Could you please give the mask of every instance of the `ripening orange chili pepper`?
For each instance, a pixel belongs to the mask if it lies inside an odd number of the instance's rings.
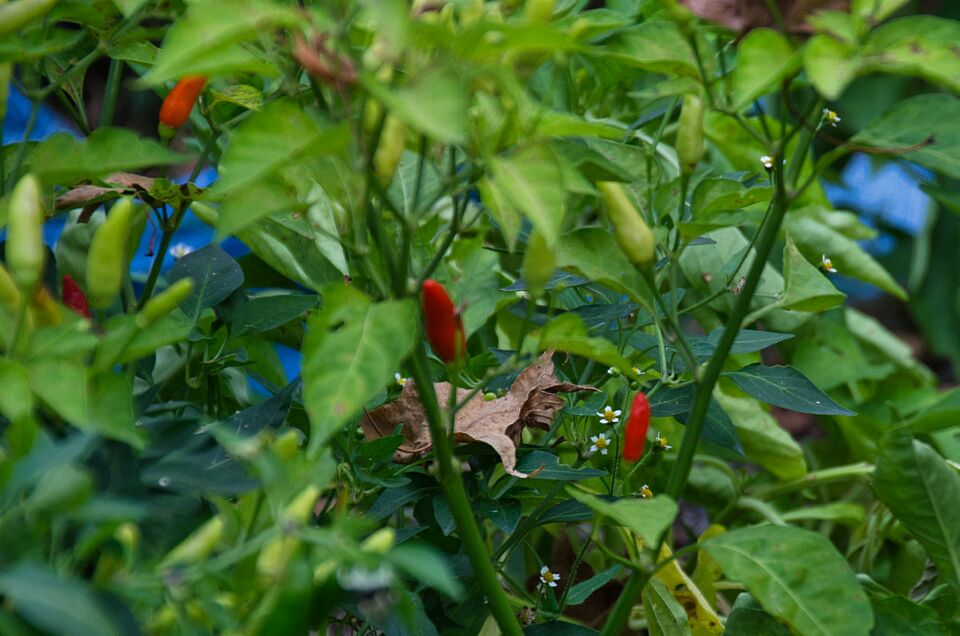
[[[422,307],[425,331],[429,342],[435,353],[445,362],[449,363],[463,356],[466,350],[466,342],[462,320],[453,303],[443,286],[435,280],[429,279],[424,282],[422,290]]]
[[[65,306],[77,313],[87,318],[91,318],[91,314],[88,301],[85,294],[72,276],[65,274],[62,279],[62,301]]]
[[[635,398],[627,421],[624,430],[623,458],[627,461],[637,461],[643,454],[646,437],[650,422],[651,413],[648,400],[645,394],[641,392]]]
[[[179,80],[163,102],[159,116],[159,120],[161,124],[175,129],[181,127],[187,120],[195,104],[207,81],[206,76],[186,76]]]

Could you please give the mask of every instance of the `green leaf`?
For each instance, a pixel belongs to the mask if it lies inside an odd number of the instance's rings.
[[[419,332],[415,304],[409,300],[372,303],[353,288],[340,286],[332,288],[324,295],[324,309],[311,318],[303,349],[302,367],[304,386],[304,402],[311,420],[310,451],[315,452],[390,382],[403,361],[411,352]]]
[[[305,196],[314,174],[318,172],[324,158],[342,151],[347,145],[349,135],[346,125],[327,126],[309,115],[297,104],[289,100],[277,100],[253,115],[233,132],[220,165],[221,177],[206,195],[212,200],[223,200],[216,227],[220,234],[234,233],[261,218],[294,207],[307,207],[298,196],[298,189]]]
[[[801,448],[788,432],[781,428],[779,424],[756,400],[728,395],[717,388],[714,392],[714,396],[734,424],[746,458],[758,463],[778,478],[784,480],[801,478],[807,474],[807,465]]]
[[[785,621],[797,632],[803,634],[824,634],[867,635],[874,622],[872,609],[855,575],[843,557],[824,535],[790,526],[774,526],[764,525],[732,530],[704,541],[701,545],[716,561],[729,579],[743,583],[767,612]]]
[[[0,591],[14,610],[38,629],[57,634],[95,634],[104,636],[119,635],[124,631],[113,620],[93,589],[83,582],[60,576],[41,566],[24,562],[0,574]]]
[[[785,281],[784,292],[780,302],[784,309],[797,311],[820,312],[842,304],[846,296],[835,287],[817,268],[810,264],[797,248],[792,237],[788,234],[783,253],[783,273]]]
[[[873,121],[853,138],[853,142],[884,148],[902,149],[919,144],[923,146],[913,151],[897,154],[902,158],[910,160],[953,178],[960,178],[960,98],[942,93],[915,95],[898,102],[888,111]]]
[[[627,528],[634,532],[649,545],[655,544],[663,533],[673,522],[678,510],[676,502],[666,495],[657,495],[651,499],[635,498],[625,498],[609,502],[568,485],[566,491],[574,499],[586,505],[599,514],[607,517],[616,524]]]
[[[785,223],[787,231],[794,239],[801,250],[815,258],[824,254],[829,257],[841,274],[853,277],[876,286],[902,300],[906,300],[907,294],[889,273],[855,241],[847,237],[838,231],[824,224],[821,220],[808,215],[794,214],[787,216]]]
[[[882,380],[895,371],[894,365],[868,357],[848,326],[847,313],[839,308],[821,314],[809,322],[798,336],[792,356],[792,366],[805,376],[816,378],[819,386],[824,392],[864,380]]]
[[[572,606],[579,605],[586,601],[593,593],[605,585],[619,574],[622,568],[618,565],[614,565],[588,579],[574,585],[570,589],[566,598],[566,605]]]
[[[293,8],[256,0],[225,0],[215,3],[192,3],[184,15],[177,20],[167,32],[162,48],[152,69],[143,78],[143,82],[156,85],[188,75],[218,76],[244,72],[274,76],[279,72],[265,57],[242,45],[258,39],[262,33],[284,26],[296,27],[304,19]]]
[[[632,300],[645,304],[652,304],[648,290],[636,269],[627,259],[611,233],[598,227],[590,227],[579,229],[562,235],[556,249],[556,263],[558,268],[571,269],[585,278],[609,286],[618,291],[628,294]]]
[[[916,378],[922,382],[929,382],[933,380],[933,373],[925,366],[914,358],[911,347],[889,331],[878,320],[851,307],[846,307],[845,312],[847,328],[860,341],[870,346],[896,365],[908,371]]]
[[[794,50],[786,36],[770,28],[758,28],[751,30],[739,43],[737,61],[733,70],[732,85],[733,110],[740,111],[759,97],[778,88],[782,80],[796,72],[801,66],[800,52]]]
[[[735,428],[729,416],[712,395],[701,435],[703,439],[742,454],[743,450]],[[651,410],[653,415],[659,417],[674,417],[682,423],[686,422],[693,405],[695,390],[692,384],[677,388],[670,388],[658,391],[650,401]]]
[[[283,325],[299,317],[317,305],[317,297],[313,295],[295,294],[281,294],[256,297],[241,305],[231,314],[230,319],[231,330],[235,336],[256,333],[261,333]]]
[[[736,371],[723,373],[728,377],[743,391],[764,402],[787,409],[803,413],[851,416],[855,413],[839,405],[819,389],[805,376],[789,366],[765,366],[761,364],[754,364]]]
[[[14,360],[6,358],[0,358],[0,387],[4,387],[0,394],[0,414],[12,422],[18,422],[25,418],[32,417],[34,407],[32,394],[30,390],[30,378],[27,369]]]
[[[956,20],[929,15],[913,15],[895,19],[877,28],[866,37],[862,48],[864,56],[864,72],[879,71],[920,77],[954,92],[960,92],[960,58],[955,47],[960,39],[960,24]]]
[[[248,110],[258,110],[262,108],[263,104],[263,95],[261,91],[255,87],[243,84],[236,84],[227,87],[221,91],[211,90],[212,98],[209,108],[211,109],[217,104],[222,102],[236,105]]]
[[[747,593],[739,593],[725,624],[725,636],[789,636],[789,630],[772,616],[764,611],[760,605]]]
[[[876,626],[870,636],[900,636],[906,634],[913,636],[945,636],[949,633],[948,626],[943,623],[935,610],[931,607],[914,603],[901,596],[892,595],[882,598],[876,598],[872,601],[876,619]]]
[[[589,468],[576,468],[561,463],[556,455],[545,451],[534,450],[517,459],[516,471],[528,474],[528,479],[559,481],[573,481],[605,476],[606,472],[602,470]]]
[[[856,527],[863,523],[866,516],[866,512],[862,505],[849,502],[835,502],[818,506],[807,506],[786,512],[781,515],[784,520],[791,522],[807,520],[827,520],[845,524]]]
[[[835,100],[840,97],[846,87],[856,76],[860,70],[862,60],[857,50],[850,44],[841,41],[829,35],[817,34],[810,39],[803,50],[803,64],[808,77],[819,93],[828,100]]]
[[[231,293],[242,285],[244,279],[242,270],[235,260],[221,248],[214,243],[181,257],[165,276],[171,284],[183,278],[193,278],[194,288],[192,293],[181,306],[182,311],[194,322],[198,319],[202,310],[213,306],[227,298]]]
[[[960,418],[960,389],[955,388],[943,393],[935,403],[925,408],[908,420],[906,424],[910,431],[914,433],[928,433],[956,426]]]
[[[421,582],[455,600],[461,597],[463,593],[463,588],[458,579],[454,577],[450,567],[449,560],[437,552],[436,548],[428,544],[408,542],[394,548],[386,555],[384,560],[400,569]]]
[[[466,122],[466,98],[461,80],[454,73],[442,70],[421,72],[411,83],[395,90],[387,87],[372,77],[364,75],[361,80],[365,88],[385,105],[388,110],[413,129],[442,143],[461,143],[465,140]]]
[[[741,354],[757,352],[794,337],[793,334],[780,333],[747,329],[740,329],[738,332],[730,351],[731,354]],[[696,337],[688,336],[688,340],[695,355],[706,357],[712,355],[724,331],[721,326],[711,332],[707,337]]]
[[[662,582],[656,578],[651,578],[645,587],[642,595],[649,636],[689,636],[691,632],[687,614],[684,608],[674,597]]]
[[[580,317],[572,313],[565,313],[550,321],[541,331],[539,347],[543,351],[552,349],[582,356],[596,361],[608,367],[616,367],[624,374],[632,374],[633,365],[619,354],[615,345],[609,339],[588,336],[586,327]]]
[[[44,183],[53,184],[73,185],[78,181],[86,179],[100,179],[114,172],[132,171],[144,168],[183,163],[187,157],[166,148],[154,140],[138,137],[132,130],[116,128],[99,128],[86,138],[79,140],[69,133],[56,133],[34,147],[28,156],[26,172],[34,172]]]
[[[563,219],[566,196],[559,162],[555,153],[547,145],[534,145],[523,148],[511,156],[494,158],[491,162],[492,179],[489,186],[500,191],[502,198],[529,220],[542,234],[550,245],[556,245]]]
[[[603,41],[602,47],[594,50],[594,54],[610,57],[625,64],[658,73],[699,78],[695,57],[691,47],[675,22],[669,21],[645,21],[638,25],[622,30]]]
[[[942,580],[960,590],[960,474],[927,445],[913,440],[907,431],[899,429],[888,432],[881,443],[874,479],[875,488],[881,500],[923,547],[939,571]]]

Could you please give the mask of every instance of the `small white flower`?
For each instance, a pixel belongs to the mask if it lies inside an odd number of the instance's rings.
[[[668,451],[672,449],[672,446],[668,444],[668,441],[666,437],[662,437],[658,432],[655,442],[657,447],[663,451]]]
[[[547,585],[550,587],[557,587],[557,582],[560,578],[560,575],[550,570],[548,566],[544,565],[540,570],[540,582]]]
[[[186,243],[181,242],[174,245],[169,249],[168,253],[176,259],[179,259],[194,251],[194,248]]]
[[[837,271],[832,262],[830,258],[827,255],[823,254],[822,255],[820,267],[825,271],[831,273],[836,273]]]
[[[760,161],[763,166],[766,170],[773,170],[773,157],[768,155],[764,155],[760,157]]]
[[[604,455],[608,455],[609,445],[609,440],[604,432],[597,435],[591,436],[590,441],[593,442],[589,449],[591,453],[599,452]]]
[[[632,366],[632,370],[635,375],[644,375],[645,371],[642,370],[638,367],[634,366],[633,368]]]
[[[619,370],[615,367],[609,367],[607,370],[607,374],[612,376],[616,376],[619,375]]]
[[[647,484],[643,484],[638,492],[639,496],[644,499],[651,498],[653,497],[653,493]]]
[[[604,407],[603,412],[597,411],[596,413],[600,418],[602,423],[609,424],[614,424],[619,422],[619,418],[621,414],[621,410],[614,410],[609,405]]]
[[[823,116],[824,123],[833,127],[836,127],[842,120],[840,116],[836,112],[831,110],[825,107],[822,112]]]
[[[399,372],[394,372],[394,376],[396,384],[402,387],[406,385],[408,378],[403,377]]]

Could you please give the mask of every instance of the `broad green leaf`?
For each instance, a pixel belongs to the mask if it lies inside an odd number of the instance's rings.
[[[85,583],[54,572],[42,566],[26,562],[22,562],[11,569],[0,573],[0,591],[14,611],[38,629],[55,634],[96,634],[102,636],[120,635],[125,630],[111,618],[110,613],[93,589]]]
[[[960,590],[960,474],[927,445],[913,440],[909,432],[899,429],[888,432],[882,441],[874,477],[874,486],[881,500],[911,534],[920,542],[939,571],[942,580]]]
[[[363,76],[361,81],[370,94],[382,102],[389,111],[414,130],[443,143],[460,143],[465,139],[466,121],[466,98],[461,80],[454,73],[442,70],[422,72],[411,83],[396,89],[389,88],[372,77]]]
[[[817,268],[810,264],[797,248],[792,237],[788,234],[783,253],[783,272],[785,283],[783,296],[779,302],[785,309],[797,311],[820,312],[842,304],[846,296],[835,287]]]
[[[915,603],[901,596],[891,595],[886,597],[873,599],[873,606],[876,619],[876,627],[870,636],[901,636],[907,634],[911,636],[947,636],[950,632],[948,627],[932,607]]]
[[[789,636],[790,632],[784,625],[768,613],[747,593],[739,593],[727,620],[724,632],[726,636]]]
[[[847,314],[840,308],[819,314],[806,324],[796,339],[791,361],[794,368],[808,377],[816,378],[819,387],[825,391],[831,390],[864,380],[881,380],[891,375],[896,368],[893,364],[868,357],[848,326]]]
[[[811,216],[794,214],[787,217],[785,225],[788,232],[794,239],[801,250],[809,255],[816,257],[824,254],[830,258],[839,273],[853,277],[876,286],[902,300],[907,300],[906,292],[886,270],[856,242]]]
[[[327,126],[309,115],[297,104],[289,100],[278,100],[266,106],[247,120],[232,133],[220,165],[221,176],[208,193],[208,198],[225,200],[216,225],[221,234],[232,233],[269,214],[300,203],[296,195],[298,185],[308,182],[312,168],[322,157],[338,153],[346,147],[348,135],[346,126]],[[306,194],[308,187],[302,185],[302,192]]]
[[[604,366],[617,368],[623,373],[632,375],[632,364],[619,354],[615,345],[608,339],[588,336],[586,328],[582,320],[573,313],[564,313],[548,323],[541,331],[539,346],[540,350],[555,350],[575,354],[599,362]]]
[[[165,278],[171,283],[184,278],[192,278],[194,286],[192,294],[181,304],[181,310],[195,323],[203,309],[213,306],[227,298],[231,293],[242,285],[244,279],[242,270],[235,260],[221,248],[214,243],[199,250],[194,251],[178,259]]]
[[[580,229],[561,235],[556,252],[556,263],[558,268],[574,270],[578,274],[589,280],[601,283],[629,295],[631,299],[645,305],[652,304],[649,291],[635,267],[628,261],[611,233],[598,227],[579,228]]]
[[[317,297],[313,295],[295,294],[283,294],[281,295],[269,295],[256,297],[241,305],[230,315],[230,324],[232,333],[236,336],[265,332],[285,324],[301,316],[317,305]]]
[[[908,429],[915,433],[927,433],[956,426],[960,420],[960,389],[955,388],[943,393],[935,403],[925,408],[907,421]]]
[[[386,387],[414,346],[419,331],[414,302],[407,300],[372,303],[352,288],[340,286],[330,289],[324,297],[324,309],[311,318],[303,349],[302,369],[304,385],[304,403],[311,420],[310,450],[315,452],[371,399]]]
[[[689,636],[691,631],[685,609],[671,594],[664,584],[658,578],[652,578],[645,587],[642,596],[648,632],[652,636]]]
[[[669,21],[646,21],[636,26],[619,31],[602,42],[602,47],[594,50],[595,55],[610,57],[625,64],[658,73],[698,78],[696,60],[691,47],[675,22]]]
[[[449,560],[439,553],[436,548],[428,544],[408,542],[393,549],[385,555],[384,560],[404,571],[409,575],[453,599],[457,599],[463,595],[463,589],[458,579],[454,577]]]
[[[807,474],[807,468],[802,449],[786,430],[780,427],[779,423],[754,399],[729,395],[717,388],[714,392],[714,396],[734,424],[746,458],[758,463],[781,480],[797,479]]]
[[[583,581],[572,586],[569,591],[566,598],[566,604],[570,606],[580,605],[584,602],[596,591],[605,585],[619,574],[622,568],[618,564],[611,567]]]
[[[864,19],[871,23],[878,24],[889,17],[909,2],[909,0],[853,0],[851,4],[851,13]]]
[[[703,439],[742,454],[743,450],[733,423],[728,415],[715,398],[711,397],[701,435]],[[693,405],[695,390],[692,384],[677,388],[661,389],[650,401],[652,415],[659,417],[674,417],[682,423],[686,423]]]
[[[718,212],[743,208],[756,204],[769,202],[772,195],[772,188],[764,186],[745,187],[741,182],[726,178],[706,178],[698,183],[694,191],[692,202],[693,218],[700,221],[706,219],[711,215]]]
[[[524,455],[518,459],[516,470],[527,474],[529,479],[557,481],[573,481],[605,476],[606,472],[602,470],[587,467],[577,468],[561,463],[557,456],[546,451],[534,450]]]
[[[458,305],[465,306],[462,316],[466,333],[468,337],[483,326],[504,300],[504,296],[500,290],[500,277],[502,272],[497,255],[484,247],[483,241],[462,239],[454,244],[449,264],[447,268],[448,276],[437,278],[443,283]]]
[[[627,528],[634,532],[648,545],[653,545],[658,541],[661,535],[673,522],[678,510],[676,502],[665,495],[657,495],[651,499],[633,498],[621,498],[612,503],[568,485],[566,492],[573,498],[589,507],[597,513],[608,518],[616,524]]]
[[[46,56],[57,54],[76,45],[83,37],[82,32],[60,29],[48,28],[46,29],[32,29],[0,39],[0,64],[17,62],[21,63],[41,59]],[[4,112],[0,105],[0,113]]]
[[[745,584],[748,590],[770,614],[785,621],[799,634],[842,634],[851,636],[868,634],[874,622],[872,610],[866,596],[855,575],[843,557],[824,535],[790,526],[763,525],[732,530],[704,541],[701,545],[717,562],[729,579]]]
[[[105,369],[115,364],[128,363],[153,354],[162,347],[185,341],[194,327],[194,321],[178,310],[161,318],[144,331],[136,325],[136,316],[132,314],[116,316],[106,323],[107,333],[100,342],[94,368]]]
[[[865,60],[864,72],[875,71],[903,74],[920,77],[954,92],[960,92],[960,58],[957,54],[956,45],[960,38],[960,24],[955,20],[929,15],[915,15],[897,18],[877,28],[867,36],[862,47]]]
[[[932,93],[913,96],[899,102],[887,112],[872,122],[853,138],[853,142],[884,148],[899,150],[918,145],[918,149],[897,155],[953,178],[960,178],[960,98],[945,93]]]
[[[887,330],[878,320],[848,306],[845,310],[847,328],[862,342],[883,354],[889,360],[898,366],[907,370],[916,378],[923,382],[930,382],[933,378],[933,373],[925,366],[914,358],[911,347]]]
[[[0,358],[0,385],[4,388],[0,393],[0,413],[11,422],[17,422],[23,419],[32,417],[34,407],[32,394],[30,390],[30,377],[27,369],[14,360],[6,358]]]
[[[220,102],[236,105],[249,110],[259,110],[263,105],[263,95],[261,91],[255,87],[243,84],[235,84],[225,88],[221,91],[211,90],[212,98],[209,108],[212,109]]]
[[[100,179],[114,172],[131,171],[144,168],[183,163],[188,157],[166,148],[153,139],[138,137],[132,130],[116,128],[99,128],[88,137],[78,140],[73,135],[63,132],[54,134],[44,141],[36,145],[28,155],[26,172],[34,172],[44,183],[70,185],[84,179]]]
[[[803,50],[803,62],[806,73],[813,85],[822,96],[829,100],[835,100],[841,95],[846,87],[856,76],[861,68],[862,60],[856,48],[829,35],[817,34],[810,39]]]
[[[200,2],[191,4],[185,14],[174,23],[167,33],[163,45],[154,65],[143,81],[153,86],[188,75],[218,76],[243,72],[277,75],[278,71],[274,65],[268,62],[269,58],[242,45],[259,39],[262,33],[283,26],[297,26],[303,19],[293,8],[258,0],[222,0],[215,3]]]
[[[561,169],[557,155],[546,145],[529,146],[510,156],[494,158],[491,162],[491,187],[499,190],[501,198],[528,219],[543,235],[549,244],[555,245],[563,222],[566,193],[564,189]]]
[[[780,333],[747,329],[740,329],[737,334],[731,347],[730,354],[737,354],[753,353],[767,348],[794,337],[793,334]],[[698,337],[688,336],[688,340],[695,355],[706,357],[712,355],[723,333],[724,329],[720,327],[711,332],[707,337]]]
[[[764,402],[787,409],[803,413],[850,416],[856,413],[839,405],[817,387],[805,376],[789,366],[767,366],[760,364],[754,364],[735,371],[723,373],[728,377],[743,391]]]
[[[799,70],[801,63],[800,51],[794,51],[786,36],[770,28],[757,28],[750,31],[739,43],[737,61],[734,67],[732,82],[733,109],[739,112],[759,97],[778,88],[782,80]]]

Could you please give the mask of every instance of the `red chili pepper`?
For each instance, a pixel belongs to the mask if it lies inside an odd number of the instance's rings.
[[[424,321],[424,326],[428,341],[436,354],[447,363],[453,362],[457,357],[462,357],[466,350],[466,341],[461,317],[443,286],[435,280],[429,279],[424,282],[422,293],[422,306]]]
[[[644,447],[651,416],[649,403],[645,394],[641,392],[635,398],[624,431],[623,458],[627,461],[637,461],[643,454]]]
[[[87,318],[91,317],[88,301],[84,293],[72,276],[65,274],[62,279],[62,301],[65,306],[79,314]]]
[[[204,76],[188,76],[181,78],[165,99],[160,110],[159,119],[160,123],[171,128],[179,128],[187,121],[196,101],[203,89],[208,79]]]

